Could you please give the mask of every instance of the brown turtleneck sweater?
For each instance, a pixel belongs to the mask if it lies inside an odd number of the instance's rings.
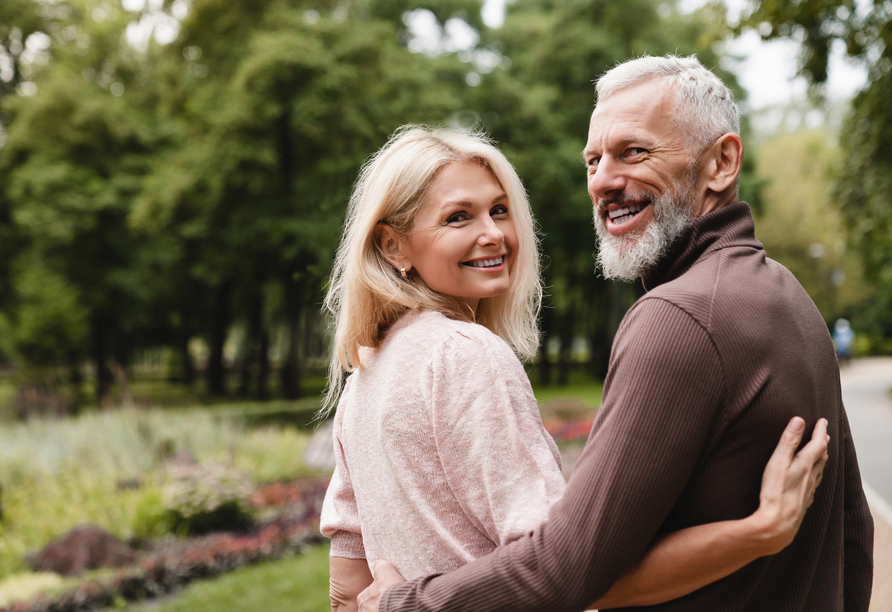
[[[779,554],[757,560],[718,582],[652,609],[690,612],[739,611],[867,611],[871,592],[873,524],[864,495],[840,390],[838,367],[828,330],[814,304],[788,270],[767,257],[756,238],[748,204],[737,202],[697,219],[644,282],[648,292],[627,312],[615,339],[601,410],[562,500],[552,507],[547,521],[532,533],[451,573],[392,586],[382,597],[381,611],[576,611],[598,599],[640,557],[657,534],[708,522],[743,518],[757,509],[762,472],[786,423],[796,414],[805,417],[809,431],[820,417],[827,418],[832,439],[822,484],[794,542]]]

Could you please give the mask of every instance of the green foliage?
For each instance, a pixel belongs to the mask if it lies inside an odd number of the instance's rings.
[[[831,45],[840,40],[845,46],[847,54],[865,61],[871,70],[874,79],[892,69],[889,53],[892,40],[892,13],[888,4],[881,2],[859,3],[854,0],[806,0],[798,2],[789,2],[781,0],[765,0],[753,4],[741,20],[737,32],[746,27],[757,28],[764,39],[795,37],[801,42],[800,72],[813,83],[820,84],[826,81]]]
[[[841,131],[838,169],[833,199],[842,216],[851,249],[860,256],[865,276],[870,285],[865,292],[867,299],[853,316],[856,326],[878,337],[892,338],[892,232],[892,204],[888,198],[892,163],[887,144],[892,133],[892,108],[888,103],[892,81],[892,14],[888,2],[856,3],[852,0],[808,0],[794,3],[773,1],[758,2],[741,21],[738,31],[745,27],[757,27],[764,38],[794,37],[801,43],[800,70],[814,85],[821,86],[826,80],[830,47],[837,41],[844,43],[847,54],[868,67],[869,85],[852,101],[852,110]]]
[[[23,266],[13,283],[17,307],[9,319],[0,314],[0,340],[6,353],[17,359],[20,367],[41,369],[64,363],[70,354],[81,350],[88,333],[87,314],[81,303],[77,290],[61,275],[39,265]]]
[[[851,245],[860,254],[866,275],[875,288],[875,293],[864,313],[864,322],[874,334],[892,338],[892,203],[889,198],[892,187],[892,156],[888,145],[892,136],[892,116],[888,102],[892,93],[892,73],[887,72],[856,97],[852,104],[852,112],[842,129],[841,146],[843,153],[834,198],[842,212]]]
[[[218,463],[209,463],[202,465],[181,465],[170,467],[168,480],[163,491],[163,501],[166,512],[170,515],[170,521],[173,531],[182,535],[193,535],[222,530],[240,530],[250,525],[252,519],[249,505],[252,483],[244,473],[227,465]]]
[[[765,247],[768,256],[781,263],[793,273],[815,302],[828,324],[843,316],[849,316],[863,301],[865,291],[857,258],[847,249],[845,234],[839,230],[844,224],[843,216],[830,199],[839,153],[829,134],[822,130],[800,130],[796,132],[782,132],[761,144],[758,153],[758,176],[766,182],[764,188],[765,212],[756,216],[756,234]]]

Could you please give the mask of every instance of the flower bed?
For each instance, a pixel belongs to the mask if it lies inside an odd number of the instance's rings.
[[[560,399],[548,402],[541,409],[543,423],[547,431],[558,444],[564,444],[582,440],[588,436],[591,430],[597,411],[586,406],[580,401],[571,399]]]
[[[193,580],[215,576],[243,566],[280,558],[288,554],[299,553],[321,540],[318,528],[319,511],[328,481],[303,481],[276,485],[278,509],[274,515],[258,523],[247,533],[219,533],[182,540],[169,540],[154,544],[141,562],[107,576],[86,580],[55,597],[41,596],[31,601],[14,603],[2,608],[0,612],[84,612],[165,594]],[[254,501],[257,506],[264,507],[263,500],[258,496]]]

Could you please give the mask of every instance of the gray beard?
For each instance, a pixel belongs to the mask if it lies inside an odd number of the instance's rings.
[[[597,260],[605,278],[633,281],[654,267],[667,252],[670,246],[685,230],[691,223],[694,217],[691,205],[694,194],[695,174],[693,182],[688,176],[673,191],[656,196],[650,193],[638,194],[622,194],[610,201],[599,199],[598,206],[595,210],[595,228],[600,244]],[[625,200],[639,200],[643,197],[649,199],[654,210],[654,219],[643,232],[615,237],[609,233],[600,215],[600,209],[610,203],[621,203]]]

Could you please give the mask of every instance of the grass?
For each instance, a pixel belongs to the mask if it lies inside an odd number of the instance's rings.
[[[585,372],[573,371],[570,376],[568,383],[562,386],[555,384],[545,386],[538,383],[535,374],[531,375],[531,380],[534,392],[540,407],[553,400],[564,399],[575,399],[579,400],[588,407],[595,408],[599,406],[601,402],[603,387],[603,382],[588,376]]]
[[[280,561],[245,567],[223,576],[190,584],[174,597],[127,606],[126,612],[217,612],[221,610],[232,612],[327,612],[331,609],[328,594],[328,544],[322,544],[301,555],[290,557]]]

